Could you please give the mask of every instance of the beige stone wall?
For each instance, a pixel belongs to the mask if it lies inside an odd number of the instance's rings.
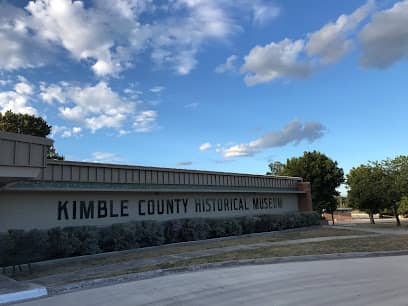
[[[183,218],[210,218],[268,214],[280,214],[288,212],[298,211],[298,194],[248,193],[188,193],[118,192],[43,192],[2,191],[0,195],[0,233],[12,229],[45,229],[58,226],[107,225],[115,223],[128,222],[134,220],[165,220]]]

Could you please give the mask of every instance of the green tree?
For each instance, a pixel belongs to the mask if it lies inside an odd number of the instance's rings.
[[[403,216],[406,217],[408,216],[408,198],[407,196],[403,196],[398,204],[398,213]]]
[[[268,165],[270,169],[270,171],[265,174],[269,175],[281,175],[282,172],[284,168],[284,164],[278,161],[274,161],[276,162],[273,162]]]
[[[398,206],[401,200],[404,196],[408,196],[408,156],[399,156],[393,159],[389,159],[382,161],[379,165],[383,168],[384,172],[384,176],[382,180],[383,187],[383,191],[386,198],[387,204],[387,208],[391,210],[395,216],[397,225],[400,226],[400,223],[398,210]]]
[[[349,187],[348,196],[348,203],[350,207],[364,211],[369,214],[371,224],[375,223],[373,215],[378,213],[387,206],[387,200],[384,191],[384,181],[385,173],[381,165],[375,163],[371,163],[366,165],[362,165],[352,168],[347,176],[347,183]]]
[[[290,176],[298,176],[311,183],[311,190],[313,206],[314,210],[320,213],[324,210],[333,215],[333,213],[336,209],[337,205],[336,198],[334,198],[340,194],[335,190],[340,184],[344,182],[344,173],[342,169],[338,167],[337,163],[325,155],[317,151],[311,152],[304,152],[304,155],[300,157],[295,157],[287,160],[279,174]]]
[[[47,137],[51,132],[51,128],[43,118],[32,115],[16,113],[14,113],[11,111],[6,111],[3,115],[0,111],[0,131],[23,134],[40,137]],[[47,157],[51,159],[63,160],[65,158],[63,156],[57,153],[54,146],[50,146],[49,151]]]
[[[35,116],[26,114],[20,114],[14,113],[10,111],[6,111],[3,116],[0,112],[0,130],[8,132],[24,134],[28,135],[41,137],[45,137],[49,135],[51,131],[51,126],[49,126],[45,120],[40,117]]]

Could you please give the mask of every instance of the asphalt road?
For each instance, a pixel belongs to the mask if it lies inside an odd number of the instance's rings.
[[[74,292],[19,304],[26,306],[52,306],[56,305],[63,306],[104,306],[119,305],[123,306],[150,305],[269,305],[354,305],[408,305],[408,256],[396,256],[394,257],[385,257],[303,262],[226,268],[179,274]]]

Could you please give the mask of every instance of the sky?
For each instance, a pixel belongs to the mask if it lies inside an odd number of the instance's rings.
[[[336,160],[346,173],[353,167],[372,161],[408,154],[407,123],[408,103],[408,1],[268,0],[137,0],[96,1],[46,0],[22,1],[0,0],[0,113],[10,110],[44,117],[53,127],[52,134],[57,150],[70,160],[262,174],[268,171],[268,163],[302,155],[304,151],[317,150]]]

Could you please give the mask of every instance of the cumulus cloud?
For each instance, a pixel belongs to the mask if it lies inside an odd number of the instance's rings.
[[[197,64],[197,54],[204,43],[211,40],[222,40],[239,31],[237,16],[252,15],[255,23],[264,23],[277,15],[277,8],[266,1],[250,1],[246,0],[232,1],[205,0],[171,0],[159,2],[148,0],[131,1],[127,0],[105,1],[32,0],[23,9],[0,1],[0,68],[8,70],[40,66],[48,63],[51,54],[64,50],[75,60],[87,63],[96,75],[102,77],[119,74],[123,70],[134,66],[135,58],[143,54],[149,54],[157,67],[169,67],[179,74],[188,74]]]
[[[180,162],[179,162],[175,165],[178,166],[189,166],[193,164],[191,161],[182,161]]]
[[[159,93],[163,91],[164,89],[165,91],[165,87],[163,86],[155,86],[151,88],[150,91],[154,93]]]
[[[298,40],[294,41],[287,38],[277,43],[273,42],[265,46],[255,46],[244,59],[244,63],[241,69],[242,73],[246,74],[245,81],[247,85],[253,85],[268,82],[282,77],[297,78],[306,78],[311,72],[311,68],[308,62],[299,59],[304,47],[304,40]]]
[[[43,100],[50,104],[54,101],[61,102],[59,103],[64,103],[65,101],[65,94],[63,89],[61,85],[54,84],[48,85],[44,83],[43,83],[41,84],[40,85],[40,95],[42,99]]]
[[[318,30],[307,34],[305,38],[295,40],[286,38],[278,42],[272,42],[264,46],[256,46],[245,56],[243,65],[240,70],[245,75],[244,79],[247,85],[251,86],[256,84],[270,82],[279,78],[299,79],[308,77],[310,74],[323,65],[331,64],[337,61],[350,51],[353,45],[353,41],[356,30],[367,17],[373,12],[375,7],[374,0],[369,0],[367,3],[357,9],[349,15],[344,14],[338,17],[336,21],[327,24]]]
[[[239,58],[235,55],[232,55],[228,57],[225,63],[220,65],[215,68],[215,72],[218,73],[224,73],[230,71],[236,71],[235,61]]]
[[[253,19],[254,23],[259,24],[257,25],[263,26],[280,15],[280,8],[273,3],[269,2],[270,3],[264,2],[256,2],[256,0],[254,4],[253,2]]]
[[[408,21],[408,1],[404,0],[396,3],[392,8],[378,12],[374,15],[372,19],[362,30],[358,36],[362,46],[362,55],[360,59],[361,64],[365,67],[386,68],[390,66],[399,60],[408,58],[408,33],[407,29]]]
[[[78,136],[82,132],[82,128],[80,127],[70,127],[54,125],[52,127],[51,136],[54,137],[60,136],[62,138],[69,138],[73,136]]]
[[[143,111],[138,114],[135,118],[133,125],[133,126],[137,132],[146,133],[144,132],[149,132],[153,130],[157,127],[156,122],[157,116],[157,112],[152,110],[146,110],[148,111]]]
[[[197,102],[193,102],[191,103],[186,104],[185,103],[184,108],[189,109],[196,109],[199,105],[199,103]]]
[[[91,159],[86,160],[84,161],[88,161],[100,163],[119,163],[124,161],[123,157],[117,154],[108,152],[94,152]]]
[[[326,128],[320,122],[305,122],[303,125],[299,120],[290,121],[281,131],[271,131],[266,133],[259,138],[248,143],[244,143],[223,148],[217,148],[217,152],[222,154],[226,158],[246,156],[253,156],[253,155],[269,148],[282,147],[291,143],[296,145],[304,140],[312,142],[320,138],[324,135]]]
[[[25,9],[30,13],[30,26],[35,33],[44,40],[63,47],[77,60],[85,60],[90,59],[94,60],[92,68],[96,75],[102,76],[115,73],[121,70],[121,61],[120,54],[117,50],[118,47],[115,40],[111,30],[112,25],[109,25],[106,13],[96,8],[85,8],[83,1],[59,0],[38,0],[29,2]]]
[[[34,86],[23,77],[18,77],[18,80],[13,89],[4,91],[0,91],[0,112],[4,112],[10,110],[16,113],[20,113],[34,115],[38,115],[37,109],[31,105],[30,101],[33,97]]]
[[[365,19],[372,13],[375,7],[374,1],[370,0],[364,5],[355,10],[352,14],[348,15],[344,14],[338,17],[337,21],[328,23],[319,30],[308,34],[308,41],[305,47],[306,51],[309,56],[318,56],[326,64],[333,63],[341,58],[350,51],[353,45],[353,40],[349,37],[361,23]]]
[[[208,142],[201,144],[199,148],[201,151],[205,151],[210,149],[212,146],[212,144]]]
[[[42,40],[38,35],[32,35],[28,23],[28,14],[23,10],[10,5],[4,2],[0,2],[0,69],[11,70],[15,70],[21,68],[31,68],[41,66],[45,64],[50,56],[51,56],[50,47],[47,41]]]
[[[94,86],[89,86],[81,87],[69,86],[62,89],[65,91],[65,100],[69,101],[59,108],[61,114],[65,119],[82,124],[94,132],[99,129],[104,128],[120,128],[123,124],[128,116],[135,111],[136,105],[134,102],[125,100],[112,90],[106,82],[101,81]]]
[[[100,80],[97,84],[93,85],[80,86],[64,82],[56,84],[48,84],[42,83],[40,86],[40,95],[45,102],[57,105],[60,115],[65,119],[88,129],[94,132],[103,128],[110,128],[118,130],[120,135],[129,133],[125,128],[126,124],[132,121],[136,132],[149,132],[155,125],[155,121],[158,114],[154,111],[142,111],[138,109],[139,101],[122,97],[110,87],[108,83]]]

